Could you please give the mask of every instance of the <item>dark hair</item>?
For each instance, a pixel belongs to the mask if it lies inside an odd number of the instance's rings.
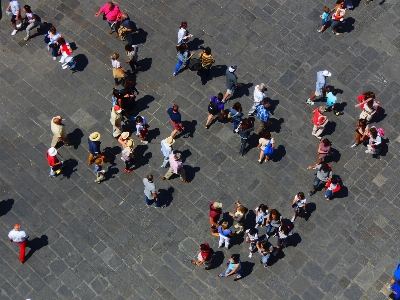
[[[373,108],[374,101],[372,100],[369,101],[365,103],[369,108]]]
[[[339,90],[337,89],[333,89],[332,92],[333,96],[334,95],[338,94]]]
[[[336,177],[332,177],[331,182],[331,183],[336,184],[338,183],[338,181]]]
[[[211,53],[211,48],[210,47],[206,47],[204,50],[205,54],[210,55]]]
[[[333,144],[328,140],[330,139],[325,138],[320,142],[323,143],[325,147],[331,146]]]
[[[359,119],[358,122],[358,124],[364,127],[364,129],[367,125],[367,120],[365,119]]]
[[[53,26],[51,26],[49,30],[51,33],[55,34],[57,31],[55,27]]]
[[[59,37],[61,38],[58,38],[57,43],[61,45],[65,44],[65,39],[63,37]]]
[[[150,181],[154,180],[153,179],[153,175],[150,173],[146,175],[146,178]]]
[[[370,128],[369,130],[371,137],[375,139],[377,137],[378,133],[376,128],[374,127]]]
[[[237,102],[233,104],[232,107],[234,109],[239,112],[243,111],[242,110],[242,107],[240,103],[241,102]]]
[[[328,171],[330,169],[329,165],[325,162],[322,162],[321,164],[321,168],[320,169],[324,171]]]
[[[344,0],[337,0],[336,3],[337,5],[345,2]]]
[[[176,50],[182,54],[187,50],[188,46],[187,44],[179,44],[176,46]]]
[[[324,6],[323,11],[325,12],[329,12],[330,9],[328,8],[330,7]]]
[[[243,121],[242,119],[241,126],[242,130],[246,130],[251,127],[252,123],[253,122],[249,119],[244,119]]]
[[[28,5],[24,5],[24,7],[23,7],[26,11],[28,13],[32,13],[31,7]]]
[[[221,92],[217,94],[217,98],[220,100],[224,99],[223,98],[223,94]]]
[[[271,106],[270,103],[266,102],[264,102],[263,105],[265,109],[267,109]]]
[[[282,230],[284,234],[287,235],[288,235],[288,234],[290,231],[290,227],[282,221],[281,224],[281,232]]]
[[[304,192],[298,192],[297,197],[300,199],[305,199],[305,197]]]
[[[176,104],[175,105],[174,103],[172,107],[174,111],[175,109],[178,110],[179,108],[180,107]]]
[[[366,91],[368,92],[363,93],[364,97],[364,101],[365,100],[369,98],[371,98],[375,99],[376,96],[374,95],[376,94],[370,91]]]
[[[124,89],[128,88],[134,85],[135,83],[135,81],[131,78],[127,78],[125,81],[124,85]]]
[[[270,219],[277,220],[279,220],[281,216],[281,215],[277,209],[271,209],[269,212]],[[276,219],[273,219],[272,216],[275,215],[276,217]]]
[[[254,228],[250,228],[252,229],[249,229],[249,233],[250,235],[254,235],[255,231],[256,232]]]
[[[114,7],[114,3],[111,1],[109,1],[108,4],[112,6],[110,7],[113,8]]]
[[[183,21],[185,22],[181,22],[181,24],[179,28],[186,27],[187,27],[187,22]]]
[[[240,254],[234,254],[230,257],[236,262],[240,259]]]
[[[264,212],[266,212],[267,208],[267,206],[263,204],[260,204],[258,207],[259,212],[260,210]]]
[[[269,139],[271,139],[271,135],[270,131],[266,131],[264,134],[264,138]]]
[[[141,116],[137,116],[136,119],[136,123],[142,123],[143,122],[143,118]]]
[[[127,44],[126,46],[125,44],[125,50],[128,51],[132,51],[133,48],[131,44]]]
[[[201,250],[204,251],[209,249],[209,246],[205,245],[206,244],[201,244],[200,247]]]

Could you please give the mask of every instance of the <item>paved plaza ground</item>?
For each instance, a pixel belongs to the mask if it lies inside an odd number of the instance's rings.
[[[138,110],[150,123],[150,143],[143,146],[135,136],[136,168],[131,174],[123,173],[123,163],[117,154],[116,166],[111,166],[105,183],[95,184],[92,166],[87,165],[87,139],[90,132],[99,131],[102,136],[102,149],[115,153],[120,145],[111,135],[110,113],[113,82],[109,56],[117,51],[125,61],[124,42],[108,34],[107,22],[93,16],[105,0],[66,0],[26,1],[43,20],[53,24],[75,48],[77,67],[75,72],[61,69],[61,64],[52,60],[39,33],[26,43],[22,42],[24,31],[12,36],[5,0],[1,2],[2,14],[0,33],[0,231],[3,238],[0,244],[0,299],[190,299],[292,299],[355,299],[372,300],[389,298],[386,286],[399,259],[400,247],[399,191],[400,111],[398,107],[400,76],[400,0],[374,0],[368,6],[353,0],[356,7],[346,15],[343,34],[335,37],[329,29],[323,34],[318,33],[323,5],[333,6],[335,1],[275,0],[120,0],[119,5],[134,21],[138,30],[132,37],[139,46],[139,58],[144,69],[137,74]],[[336,151],[331,163],[334,173],[341,176],[345,187],[340,198],[326,202],[322,191],[309,198],[310,220],[296,219],[294,228],[295,240],[267,270],[259,264],[258,253],[248,259],[248,245],[236,237],[231,250],[218,249],[217,239],[209,234],[208,209],[211,200],[222,202],[224,211],[233,211],[235,199],[252,209],[262,202],[278,209],[286,219],[292,216],[291,201],[298,191],[310,191],[314,172],[305,168],[317,161],[318,140],[311,135],[312,108],[304,102],[314,90],[317,71],[326,69],[333,73],[327,84],[341,90],[339,97],[345,114],[338,117],[328,112],[330,123],[326,133]],[[258,164],[257,137],[252,138],[249,151],[243,157],[238,155],[241,140],[232,131],[232,124],[215,122],[209,130],[205,129],[208,98],[224,91],[226,65],[238,65],[237,75],[244,86],[232,101],[241,101],[247,115],[255,85],[265,81],[275,123],[272,134],[276,141],[277,151],[271,162]],[[355,122],[361,110],[355,107],[357,95],[369,90],[374,91],[383,109],[374,124],[385,129],[385,146],[380,161],[366,154],[364,146],[353,148]],[[203,87],[196,72],[185,70],[176,77],[172,76],[176,60],[175,44],[180,21],[188,21],[190,33],[195,36],[190,45],[193,51],[209,45],[216,60],[212,72],[213,78]],[[182,151],[190,184],[181,184],[178,178],[160,181],[166,169],[161,168],[160,141],[169,136],[172,129],[166,110],[173,103],[178,103],[187,131],[178,137],[174,148]],[[50,119],[58,115],[64,116],[67,130],[76,142],[74,147],[61,146],[58,153],[69,162],[67,175],[50,179],[45,154],[51,143]],[[26,264],[19,264],[17,245],[7,243],[7,233],[17,221],[30,236],[31,247]],[[142,180],[148,172],[153,172],[160,196],[168,207],[159,210],[145,205]],[[214,269],[207,271],[190,264],[200,243],[208,241],[216,252]],[[225,263],[232,253],[241,253],[245,277],[236,283],[233,277],[216,278],[226,267]],[[252,212],[247,219],[248,224],[254,224]]]

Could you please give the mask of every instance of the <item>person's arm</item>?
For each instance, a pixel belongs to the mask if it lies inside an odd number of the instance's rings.
[[[95,17],[98,17],[101,13],[105,13],[105,9],[107,5],[107,3],[103,5],[97,13],[95,13]]]
[[[157,193],[153,192],[152,194],[156,202],[158,201],[158,198]]]
[[[257,146],[257,149],[260,149],[262,145],[260,142]]]
[[[196,265],[198,266],[204,264],[205,260],[204,259],[200,261],[196,261]]]
[[[210,217],[210,223],[216,227],[220,226],[218,225],[220,224],[216,223],[212,217]]]
[[[230,273],[226,274],[226,278],[227,277],[235,273],[239,268],[240,267],[240,263],[237,263],[235,267]]]

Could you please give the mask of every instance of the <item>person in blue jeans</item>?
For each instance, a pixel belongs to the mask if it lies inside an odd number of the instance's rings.
[[[264,269],[268,267],[268,261],[270,257],[271,253],[273,253],[274,249],[273,245],[269,242],[264,240],[257,243],[256,245],[258,252],[261,256],[261,258],[260,263],[264,265]]]
[[[229,109],[229,113],[228,118],[230,118],[232,120],[233,126],[233,131],[235,134],[238,127],[238,126],[242,120],[243,115],[241,103],[237,102],[232,105],[233,106]]]
[[[239,123],[238,132],[241,139],[241,147],[239,153],[240,154],[243,156],[245,153],[245,148],[251,133],[254,129],[254,125],[252,120],[248,119],[246,119]]]
[[[47,45],[47,49],[49,52],[51,47],[52,51],[52,54],[53,60],[56,60],[58,54],[59,46],[57,46],[57,41],[61,36],[61,35],[56,29],[53,25],[48,32],[44,37],[44,41]]]
[[[267,228],[266,229],[266,233],[265,240],[268,240],[269,236],[273,233],[276,234],[276,231],[277,233],[279,227],[282,220],[282,216],[281,215],[277,209],[271,209],[267,215],[266,216],[266,224]]]
[[[226,277],[230,276],[234,274],[237,274],[236,279],[238,279],[242,278],[243,274],[241,266],[240,255],[241,254],[233,254],[230,259],[229,259],[227,264],[228,266],[227,270],[223,273],[219,274],[218,277]]]
[[[185,42],[185,44],[180,44],[176,46],[178,62],[176,66],[175,67],[173,75],[175,76],[177,75],[182,64],[188,65],[190,61],[190,59],[194,54],[194,52],[190,53],[188,50],[188,46]]]

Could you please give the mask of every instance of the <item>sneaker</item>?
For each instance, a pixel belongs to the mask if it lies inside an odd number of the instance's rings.
[[[250,253],[248,257],[251,258],[252,258],[252,255],[254,254]]]
[[[263,161],[259,159],[258,161],[261,165],[262,162]]]
[[[17,30],[13,30],[11,34],[13,37],[17,32]]]
[[[67,63],[66,65],[65,63],[63,66],[62,64],[62,69],[67,69],[68,67]]]
[[[54,175],[49,175],[50,179],[51,178],[57,177]]]
[[[24,39],[25,41],[29,40],[30,36],[26,36]]]
[[[320,33],[323,32],[319,29],[320,30],[316,30]]]
[[[125,169],[124,168],[124,172],[129,173],[133,172],[131,171],[133,170]]]
[[[357,144],[353,144],[352,146],[351,144],[351,148],[353,148],[357,146]]]
[[[260,260],[259,263],[262,264],[263,264],[262,260]]]
[[[266,264],[264,264],[264,268],[267,268],[269,266]]]
[[[311,196],[315,193],[312,191],[311,191],[309,192],[309,196]]]
[[[295,220],[295,216],[294,215],[291,219],[292,224]]]
[[[160,206],[153,206],[156,208],[165,208],[166,206],[167,205],[164,205]]]
[[[54,62],[57,58],[55,57],[53,57]]]
[[[210,125],[206,125],[205,128],[208,129],[210,128]]]
[[[314,105],[315,103],[313,101],[309,100],[307,100],[307,104]]]
[[[148,141],[141,141],[142,143],[146,145],[147,143],[148,145]]]
[[[365,150],[365,153],[369,153],[369,150]]]
[[[21,29],[22,24],[21,23],[15,26],[19,29],[20,27]]]
[[[65,61],[64,63],[62,59],[61,58],[58,62],[63,64],[64,66],[65,63]]]
[[[47,51],[50,51],[50,47],[51,46],[47,45]]]

